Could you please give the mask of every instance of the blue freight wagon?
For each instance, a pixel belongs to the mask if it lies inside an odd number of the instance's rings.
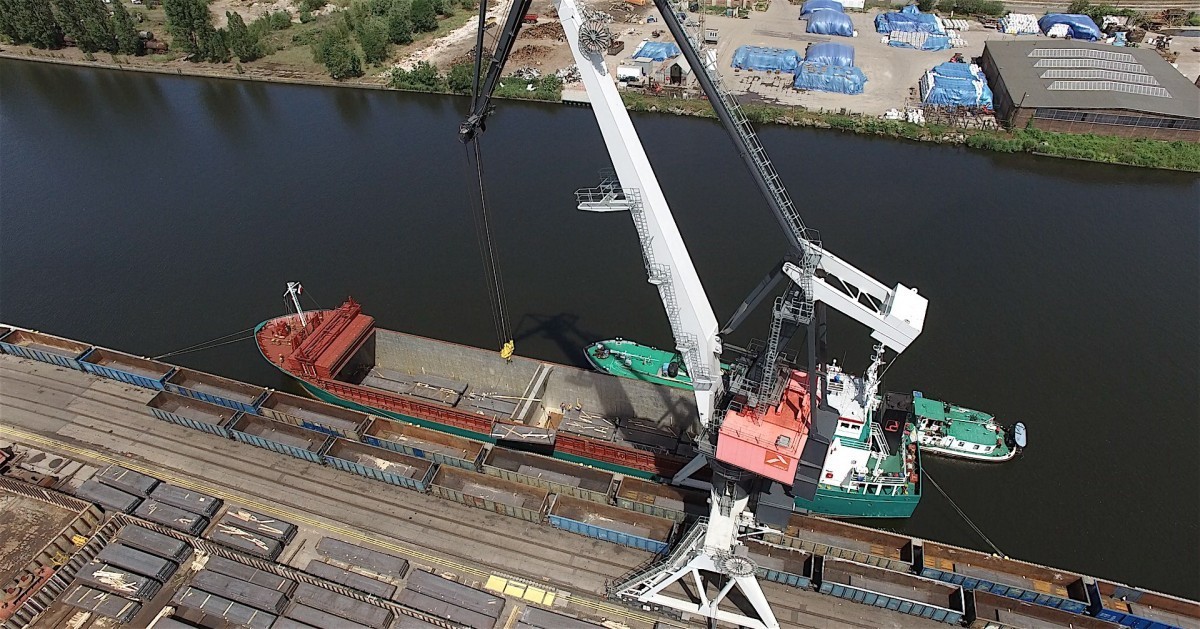
[[[1118,624],[1061,610],[1030,603],[980,590],[966,591],[966,594],[974,600],[974,620],[971,626],[984,627],[1070,627],[1074,629],[1119,629]]]
[[[92,349],[90,345],[67,339],[37,332],[7,328],[0,328],[0,350],[12,355],[83,371],[79,360]]]
[[[373,417],[364,431],[362,441],[366,443],[437,463],[474,471],[478,471],[486,451],[485,443],[385,418]]]
[[[958,624],[963,621],[966,609],[963,588],[910,574],[895,572],[873,566],[825,557],[815,557],[813,575],[821,593],[831,595],[861,603],[950,624]]]
[[[447,466],[438,466],[437,471],[429,487],[434,495],[469,506],[487,510],[540,524],[544,519],[549,494],[547,490],[528,486],[502,479]]]
[[[1006,558],[995,557],[981,552],[925,541],[914,551],[918,572],[922,576],[957,585],[973,590],[980,590],[1078,614],[1087,613],[1088,601],[1082,576],[1064,571],[1051,569]]]
[[[600,504],[568,496],[558,495],[549,513],[550,524],[559,529],[659,554],[665,552],[668,548],[676,526],[674,520],[626,510],[605,504]]]
[[[814,560],[812,554],[795,549],[778,547],[748,539],[747,544],[751,558],[757,565],[756,575],[760,578],[802,589],[811,589]]]
[[[427,491],[435,471],[435,464],[425,460],[365,444],[340,438],[335,438],[323,455],[325,462],[335,468],[391,484],[415,490],[423,493]]]
[[[164,391],[157,394],[146,404],[151,413],[160,420],[227,438],[231,437],[226,426],[242,414],[239,411],[169,392]]]
[[[1164,594],[1146,591],[1116,583],[1088,578],[1084,583],[1090,599],[1089,612],[1098,619],[1137,629],[1177,629],[1200,626],[1200,603]]]
[[[244,412],[256,412],[257,406],[269,395],[269,390],[221,377],[185,368],[180,367],[163,382],[164,390]]]
[[[276,421],[336,436],[359,440],[370,416],[364,413],[277,391],[271,391],[258,406],[258,414]]]
[[[255,415],[243,414],[231,422],[228,427],[230,435],[238,441],[316,463],[323,463],[322,453],[328,441],[334,439],[326,433],[314,431],[289,424],[277,422]]]
[[[163,390],[163,383],[176,367],[164,363],[102,348],[94,348],[80,359],[80,367],[85,371],[103,377],[154,390]]]
[[[609,472],[579,465],[549,457],[497,447],[491,449],[483,463],[482,470],[486,474],[532,486],[544,488],[558,495],[565,495],[595,502],[607,504],[610,492],[614,483],[614,475]]]

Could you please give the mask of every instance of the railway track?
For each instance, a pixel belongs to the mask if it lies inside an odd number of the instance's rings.
[[[309,512],[340,514],[338,520],[364,532],[410,544],[466,565],[480,565],[507,574],[534,575],[536,580],[569,590],[604,597],[604,584],[645,563],[649,554],[563,532],[546,525],[535,525],[404,489],[380,491],[384,484],[333,469],[159,421],[146,411],[144,403],[154,392],[78,373],[89,381],[72,384],[59,373],[40,373],[61,368],[29,362],[33,369],[16,369],[0,361],[0,379],[25,386],[6,386],[0,396],[0,407],[40,416],[49,415],[71,427],[71,435],[56,434],[54,438],[75,441],[82,448],[103,448],[129,457],[129,446],[149,447],[200,463],[188,470],[137,454],[143,461],[181,476],[228,480],[224,484],[245,497]],[[810,598],[830,599],[822,595],[766,581],[762,583],[782,626],[809,629],[836,626],[868,628],[882,626],[866,614],[855,620],[854,603],[839,603],[848,613],[834,616],[815,610]],[[466,555],[455,539],[483,540],[496,550],[488,556]],[[894,627],[937,624],[913,617],[897,615]],[[278,492],[281,482],[303,493],[306,505]],[[534,529],[544,544],[520,536]],[[571,570],[570,579],[558,578],[565,566]],[[47,404],[46,396],[58,398],[59,404]],[[32,430],[46,431],[46,426],[24,426]],[[524,526],[512,535],[501,532]]]

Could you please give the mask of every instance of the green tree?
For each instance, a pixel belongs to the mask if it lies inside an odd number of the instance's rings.
[[[224,31],[218,31],[213,27],[207,0],[165,0],[163,5],[167,20],[168,29],[175,45],[191,55],[193,61],[204,61],[223,62],[228,61],[230,55],[227,39]]]
[[[113,4],[112,25],[112,30],[115,40],[117,53],[128,55],[138,55],[143,53],[143,43],[138,33],[134,19],[124,6],[123,0],[118,0]]]
[[[369,64],[378,65],[386,61],[389,55],[391,43],[389,39],[388,25],[382,18],[370,17],[359,24],[356,34],[362,49],[364,61]]]
[[[447,76],[447,84],[450,90],[456,93],[467,94],[471,92],[474,74],[474,66],[473,62],[460,62],[452,66]]]
[[[437,13],[431,0],[413,0],[411,7],[411,19],[414,32],[427,32],[437,30]]]
[[[249,29],[239,13],[227,11],[226,15],[228,22],[227,28],[229,47],[241,62],[253,61],[264,56],[265,50],[259,29]]]
[[[479,8],[475,0],[461,0],[460,5],[462,9],[469,11]]]
[[[410,16],[410,5],[406,2],[395,2],[389,12],[387,17],[388,27],[388,35],[389,39],[393,44],[404,45],[411,43],[413,40],[413,26]]]
[[[436,66],[426,61],[421,61],[413,69],[408,71],[398,68],[393,70],[390,82],[390,86],[397,89],[432,92],[444,90],[446,85]]]
[[[109,14],[101,0],[53,0],[56,21],[62,28],[64,34],[74,40],[77,46],[86,53],[93,53],[103,51],[115,52],[116,46],[109,18]]]
[[[324,65],[329,72],[331,77],[338,80],[362,76],[363,72],[361,61],[358,55],[353,49],[348,31],[341,28],[329,28],[323,33],[321,38],[313,48],[314,60]]]
[[[45,0],[0,0],[0,32],[8,36],[15,44],[27,43],[39,48],[60,48],[63,41],[63,33],[55,18],[49,3]]]

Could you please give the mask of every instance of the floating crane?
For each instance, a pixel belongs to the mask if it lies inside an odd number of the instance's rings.
[[[674,479],[681,483],[703,466],[711,467],[710,510],[659,563],[609,587],[610,596],[670,608],[755,629],[775,629],[779,625],[755,577],[757,567],[738,536],[756,525],[748,503],[764,478],[790,486],[802,479],[801,457],[819,472],[829,440],[814,438],[830,430],[837,411],[805,409],[807,403],[817,406],[818,376],[813,318],[825,303],[870,327],[878,343],[868,378],[875,385],[885,346],[901,353],[921,331],[926,305],[924,298],[900,284],[892,290],[821,248],[817,234],[806,228],[736,100],[722,88],[711,51],[703,56],[680,24],[668,0],[654,0],[709,99],[794,248],[743,303],[726,326],[720,328],[665,197],[603,58],[613,41],[608,17],[579,6],[575,0],[554,0],[555,5],[610,156],[614,170],[595,187],[577,191],[578,209],[599,212],[628,211],[637,230],[649,283],[657,286],[675,342],[694,384],[700,428],[695,457]],[[477,142],[492,110],[491,97],[531,0],[513,0],[480,86],[485,10],[481,7],[472,108],[458,133],[463,142]],[[771,331],[765,346],[734,368],[727,387],[721,370],[722,332],[734,328],[787,276],[791,281],[775,303]],[[807,385],[779,358],[789,339],[800,326],[809,326],[809,364]],[[736,586],[751,609],[734,609],[721,605]],[[693,597],[674,584],[695,588]]]

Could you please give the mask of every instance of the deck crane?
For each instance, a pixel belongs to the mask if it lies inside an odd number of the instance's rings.
[[[640,241],[649,282],[657,287],[679,352],[693,381],[701,430],[691,472],[706,464],[712,469],[709,517],[698,522],[660,563],[610,586],[609,595],[674,609],[755,629],[774,629],[779,625],[756,579],[756,568],[738,534],[755,523],[747,507],[760,478],[753,467],[724,461],[720,451],[728,426],[738,420],[747,433],[783,388],[795,392],[795,373],[778,368],[779,356],[791,332],[812,320],[816,302],[826,303],[868,325],[882,345],[901,352],[921,330],[925,300],[901,285],[892,291],[821,248],[815,236],[804,225],[735,100],[716,84],[713,54],[702,61],[667,0],[655,1],[697,75],[797,251],[756,288],[730,323],[735,326],[778,282],[782,273],[793,281],[777,301],[770,342],[754,363],[733,378],[735,391],[727,392],[719,359],[722,347],[717,320],[648,159],[603,58],[612,43],[608,17],[577,5],[575,0],[553,0],[613,164],[613,174],[604,177],[598,186],[577,191],[577,203],[583,211],[629,211]],[[463,141],[476,141],[491,111],[491,96],[531,0],[513,0],[481,86],[477,70],[471,112],[458,133]],[[784,429],[772,442],[753,437],[744,440],[762,464],[779,466],[772,477],[790,486],[808,424]],[[722,604],[736,586],[749,607],[734,609]],[[810,377],[815,382],[814,354],[810,348]],[[800,410],[795,410],[792,423],[801,424]],[[481,7],[480,32],[486,18]],[[780,387],[778,375],[788,376]],[[481,34],[476,50],[483,51]]]

